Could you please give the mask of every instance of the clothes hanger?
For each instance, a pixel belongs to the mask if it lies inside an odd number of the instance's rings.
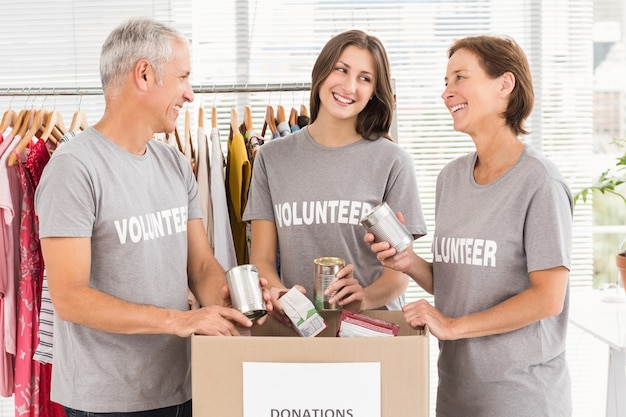
[[[307,108],[305,104],[301,104],[300,109],[300,116],[304,116],[308,117],[309,116]]]
[[[292,107],[291,112],[290,110],[289,124],[290,126],[294,126],[298,124],[297,123],[298,113],[296,109]]]
[[[269,127],[272,134],[272,136],[277,133],[277,128],[276,121],[274,115],[274,110],[272,106],[268,105],[266,109],[265,119],[261,134],[262,137],[265,137],[266,128]]]
[[[18,118],[18,114],[12,109],[7,109],[4,113],[2,120],[0,123],[0,133],[4,132],[8,127],[9,127],[13,128]]]
[[[78,132],[78,130],[86,130],[89,126],[86,116],[85,112],[79,108],[74,114],[70,126],[69,130],[74,132]]]
[[[195,159],[195,151],[193,146],[192,139],[190,121],[191,116],[190,115],[190,111],[186,109],[185,116],[184,134],[185,136],[185,149],[189,148],[190,153],[192,161],[193,166]]]
[[[201,128],[203,127],[204,114],[204,110],[202,104],[199,108],[198,117],[198,127]]]
[[[176,140],[177,146],[180,152],[184,154],[184,152],[180,138],[177,128],[175,128],[173,132],[174,135]]]
[[[78,108],[74,113],[70,125],[69,130],[76,133],[80,130],[86,130],[89,126],[89,124],[85,112],[81,108],[82,98],[82,94],[79,101]]]
[[[32,125],[28,129],[17,145],[14,151],[9,155],[8,162],[8,166],[13,166],[17,164],[17,157],[15,152],[21,155],[24,150],[29,145],[36,133],[40,130],[43,125],[43,122],[48,115],[48,111],[44,109],[39,109],[41,110],[35,111],[34,117]]]
[[[216,106],[213,106],[212,109],[211,118],[212,124],[212,128],[217,128],[217,110]]]
[[[249,106],[245,106],[244,120],[244,124],[246,131],[253,131],[252,114],[251,107]]]
[[[238,117],[237,112],[235,108],[231,109],[230,125],[230,129],[231,131],[229,137],[234,137],[235,133],[239,132],[238,123]]]
[[[46,140],[51,139],[56,145],[58,142],[66,132],[66,130],[61,113],[57,110],[52,110],[54,111],[49,112],[48,116],[42,126],[41,131],[39,138],[42,140]]]
[[[298,117],[297,118],[297,123],[300,128],[304,128],[306,126],[310,123],[310,119],[308,111],[306,105],[302,104],[301,103],[300,109],[300,113]]]
[[[276,118],[278,123],[284,122],[286,119],[285,114],[285,110],[283,106],[279,104],[277,107],[277,116]]]
[[[23,137],[31,123],[33,117],[34,109],[22,109],[18,115],[18,118],[14,127],[13,130],[15,132],[14,136],[18,136]]]

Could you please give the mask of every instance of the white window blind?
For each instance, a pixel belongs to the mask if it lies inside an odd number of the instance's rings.
[[[232,2],[159,0],[130,3],[121,0],[107,2],[66,0],[57,2],[35,1],[15,2],[4,6],[5,23],[0,29],[4,57],[0,62],[0,88],[74,87],[99,86],[98,63],[100,46],[111,28],[127,17],[149,15],[173,24],[190,37],[193,48],[193,85],[212,85],[309,82],[312,65],[320,49],[331,36],[349,28],[362,28],[380,37],[388,50],[397,96],[397,140],[414,155],[416,173],[429,230],[434,231],[434,185],[437,173],[446,162],[473,149],[471,139],[452,130],[451,119],[440,98],[446,62],[446,49],[455,38],[480,33],[506,33],[516,38],[527,52],[533,73],[537,97],[535,110],[529,121],[531,135],[526,138],[555,161],[574,190],[589,182],[589,174],[580,175],[592,145],[592,50],[591,37],[592,1],[572,0],[491,2],[486,0],[462,1],[272,1],[237,0]],[[254,118],[261,125],[266,105],[280,103],[288,107],[308,104],[308,92],[268,92],[249,94],[200,95],[190,107],[218,105],[220,125],[227,129],[230,107],[252,106]],[[592,283],[591,210],[589,204],[576,207],[572,286],[586,286]],[[97,121],[102,111],[102,98],[97,96],[15,98],[1,97],[12,106],[68,106],[68,115],[79,106],[88,112],[90,121]],[[431,239],[431,233],[415,243],[416,251],[429,259]],[[409,299],[424,295],[413,285],[408,294]]]

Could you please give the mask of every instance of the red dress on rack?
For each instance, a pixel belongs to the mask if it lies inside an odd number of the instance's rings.
[[[38,221],[34,207],[34,194],[44,168],[50,157],[44,141],[39,140],[30,146],[30,153],[23,165],[18,154],[18,164],[20,168],[20,181],[23,192],[20,238],[20,280],[18,292],[18,322],[17,351],[15,369],[15,407],[16,417],[31,416],[36,417],[65,416],[63,407],[49,401],[50,387],[50,369],[32,358],[38,344],[38,319],[40,307],[44,265],[38,234]]]

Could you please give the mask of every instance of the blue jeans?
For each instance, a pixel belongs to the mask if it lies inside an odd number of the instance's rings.
[[[190,400],[185,403],[178,405],[158,409],[135,412],[124,412],[102,413],[85,412],[85,411],[76,410],[65,407],[65,412],[67,417],[192,417],[192,401]]]

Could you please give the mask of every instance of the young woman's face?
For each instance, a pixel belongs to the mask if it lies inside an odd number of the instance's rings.
[[[502,121],[502,114],[506,109],[506,101],[501,98],[501,77],[493,79],[489,77],[479,63],[477,56],[468,50],[459,48],[449,59],[445,79],[446,87],[442,95],[445,104],[452,116],[455,130],[470,134],[478,133],[482,129],[493,125],[494,121],[498,119]]]
[[[321,85],[319,90],[320,102],[320,115],[325,112],[332,117],[343,120],[352,119],[356,122],[357,115],[363,110],[374,93],[375,87],[375,71],[374,60],[371,53],[365,49],[350,45],[345,48],[330,73]]]

